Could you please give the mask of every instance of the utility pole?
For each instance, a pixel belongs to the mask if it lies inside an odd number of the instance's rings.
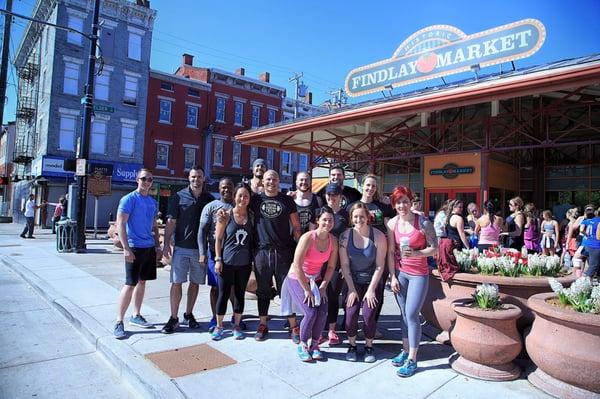
[[[295,81],[295,87],[296,85],[295,92],[294,115],[294,119],[298,118],[297,117],[298,111],[298,93],[300,84],[300,80],[303,76],[303,72],[299,73],[295,73],[293,77],[289,78],[289,82],[291,82]]]
[[[7,13],[4,16],[4,23],[5,21],[4,30],[2,52],[0,74],[0,125],[3,125],[3,117],[6,95],[9,50],[10,34],[11,30],[12,16]],[[6,9],[8,12],[12,12],[12,0],[7,0]]]
[[[78,148],[77,163],[85,163],[85,174],[77,177],[78,188],[77,221],[76,252],[84,252],[86,248],[85,241],[85,222],[87,198],[87,174],[89,165],[87,163],[89,159],[89,141],[91,126],[91,120],[93,112],[94,81],[96,62],[96,50],[98,37],[100,0],[95,0],[93,13],[92,32],[90,38],[91,43],[89,57],[87,83],[85,87],[85,95],[81,101],[83,105],[83,126]]]
[[[343,89],[339,88],[338,90],[331,91],[328,93],[331,97],[330,101],[333,107],[337,107],[339,108],[343,105],[347,103],[347,97]]]

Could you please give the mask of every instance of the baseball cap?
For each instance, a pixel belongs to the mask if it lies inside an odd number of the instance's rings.
[[[342,194],[342,187],[334,183],[331,183],[327,184],[325,192],[327,193],[325,194],[331,194],[338,195]]]
[[[253,162],[252,167],[254,168],[260,165],[266,167],[266,163],[264,159],[260,158],[258,158]]]

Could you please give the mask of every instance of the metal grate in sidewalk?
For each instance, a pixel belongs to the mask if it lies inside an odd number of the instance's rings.
[[[152,353],[145,355],[146,358],[153,362],[156,366],[170,377],[175,378],[235,364],[238,362],[223,353],[206,344],[199,345]]]

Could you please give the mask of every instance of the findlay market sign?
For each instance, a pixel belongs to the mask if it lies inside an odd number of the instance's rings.
[[[527,19],[491,29],[468,36],[457,28],[446,25],[436,25],[425,28],[413,34],[403,42],[390,58],[352,70],[347,76],[345,84],[346,93],[354,97],[436,78],[469,70],[474,66],[484,67],[527,57],[537,52],[544,42],[546,33],[542,23],[534,19]]]
[[[441,176],[447,179],[453,179],[457,177],[461,174],[470,174],[474,173],[474,167],[460,167],[456,164],[452,163],[449,163],[438,169],[431,169],[428,173],[432,176]]]

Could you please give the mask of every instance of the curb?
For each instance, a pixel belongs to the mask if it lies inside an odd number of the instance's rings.
[[[117,372],[120,377],[130,384],[134,392],[145,398],[189,398],[177,386],[175,382],[151,364],[139,353],[135,351],[128,345],[115,339],[112,334],[85,311],[58,292],[25,266],[9,256],[2,256],[0,261],[18,275],[26,282],[47,302],[65,318],[96,350]]]

